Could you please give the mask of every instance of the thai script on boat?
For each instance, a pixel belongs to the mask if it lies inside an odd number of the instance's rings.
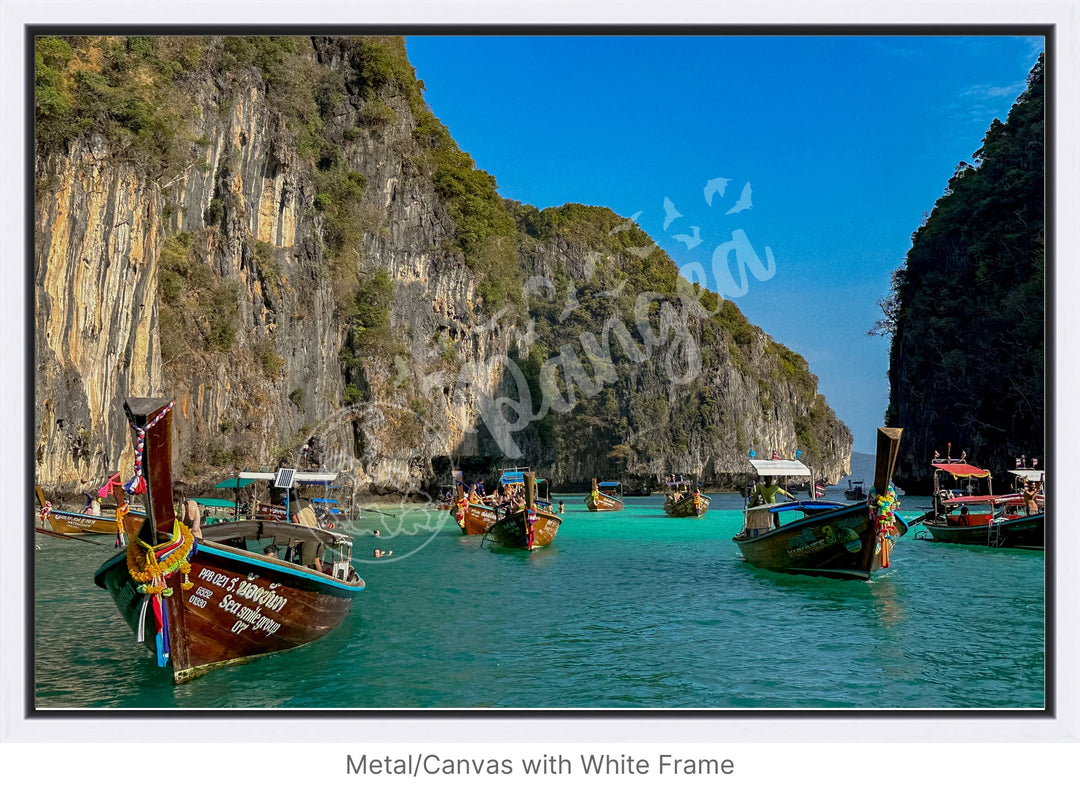
[[[287,598],[260,586],[253,582],[243,581],[236,590],[236,595],[263,606],[272,611],[278,611],[288,602]]]

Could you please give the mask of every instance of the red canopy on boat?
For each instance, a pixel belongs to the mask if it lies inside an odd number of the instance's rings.
[[[964,463],[934,463],[933,467],[951,474],[958,477],[972,477],[985,478],[990,476],[990,472]]]
[[[979,495],[975,496],[961,496],[945,499],[941,504],[952,506],[956,505],[993,503],[1001,500],[1002,496],[990,495]]]

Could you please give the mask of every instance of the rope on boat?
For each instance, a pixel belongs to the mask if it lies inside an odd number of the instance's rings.
[[[142,474],[142,462],[146,432],[160,421],[175,405],[175,401],[171,401],[155,416],[149,421],[145,427],[140,427],[130,424],[137,434],[134,469],[134,477],[123,487],[128,494],[146,494],[146,481]]]

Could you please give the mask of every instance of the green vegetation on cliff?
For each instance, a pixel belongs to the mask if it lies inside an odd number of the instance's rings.
[[[1041,56],[1005,123],[994,120],[972,164],[962,162],[924,224],[914,234],[904,267],[893,275],[893,295],[881,302],[887,316],[880,326],[892,335],[888,424],[905,427],[905,446],[897,477],[898,484],[926,484],[933,450],[965,449],[971,460],[999,475],[1021,455],[1042,455],[1044,442],[1044,157],[1043,60]]]

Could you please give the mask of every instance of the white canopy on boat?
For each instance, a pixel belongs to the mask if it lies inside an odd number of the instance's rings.
[[[803,462],[796,460],[749,460],[758,476],[803,476],[808,477],[812,475],[810,470]]]
[[[1045,471],[1041,470],[1023,469],[1019,469],[1017,470],[1010,470],[1009,473],[1025,480],[1026,481],[1032,481],[1041,482],[1045,480]]]
[[[329,472],[303,472],[295,469],[283,468],[275,472],[241,472],[238,478],[243,479],[263,480],[275,482],[274,486],[282,488],[290,488],[296,482],[330,483],[336,479],[337,474]]]

